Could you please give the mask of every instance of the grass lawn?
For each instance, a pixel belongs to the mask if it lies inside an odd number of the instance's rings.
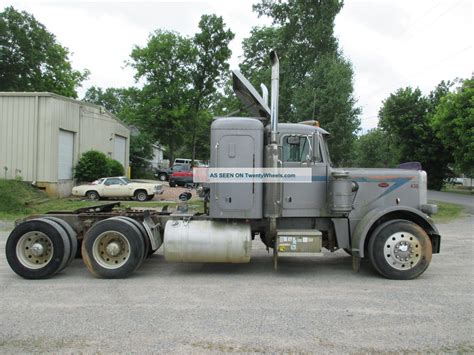
[[[463,213],[463,207],[459,205],[449,203],[441,202],[435,201],[437,202],[431,202],[438,205],[438,213],[433,216],[435,223],[446,223],[458,218],[462,217]]]
[[[96,201],[82,200],[73,198],[55,199],[49,199],[43,191],[39,190],[24,182],[0,179],[0,220],[10,221],[25,217],[32,214],[42,214],[54,211],[73,211],[79,208],[88,207],[100,204],[115,202],[114,200]],[[154,201],[143,202],[129,201],[121,201],[121,208],[135,207],[156,208],[160,208],[167,205],[171,208],[177,207],[178,202]],[[203,212],[203,202],[199,200],[188,202],[189,208],[199,212]]]
[[[471,190],[467,187],[452,185],[445,185],[442,189],[441,191],[445,192],[449,192],[467,195],[474,195],[474,188]]]

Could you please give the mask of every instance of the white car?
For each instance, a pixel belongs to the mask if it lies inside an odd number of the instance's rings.
[[[144,182],[133,182],[125,177],[108,177],[99,179],[89,184],[77,186],[72,189],[72,195],[82,197],[84,196],[92,200],[98,200],[101,198],[129,198],[131,197],[138,201],[145,201],[153,199],[154,195],[163,193],[163,188],[161,184],[148,183]]]

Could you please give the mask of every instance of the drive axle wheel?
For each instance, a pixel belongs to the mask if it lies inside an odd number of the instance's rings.
[[[432,247],[430,239],[424,230],[413,222],[402,220],[393,220],[380,225],[373,233],[369,242],[368,249],[369,257],[374,268],[382,275],[388,278],[395,279],[412,279],[417,277],[423,273],[429,265],[432,255]]]
[[[22,223],[13,230],[8,239],[5,248],[7,261],[14,272],[23,277],[29,279],[41,279],[50,277],[64,268],[71,254],[71,246],[67,234],[61,226],[54,221],[41,219],[34,219]]]
[[[139,266],[144,257],[145,249],[144,242],[139,230],[132,223],[116,218],[111,218],[98,222],[92,226],[86,234],[83,241],[82,248],[82,254],[84,262],[91,273],[97,277],[106,278],[125,278]]]
[[[78,251],[78,245],[77,234],[73,228],[65,221],[59,218],[55,217],[48,216],[41,219],[43,219],[52,220],[61,226],[68,236],[71,248],[70,249],[70,255],[66,264],[64,267],[65,268],[70,265],[73,260],[76,256]]]

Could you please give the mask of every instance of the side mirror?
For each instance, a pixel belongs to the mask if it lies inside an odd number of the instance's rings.
[[[315,132],[312,137],[312,148],[313,161],[318,162],[322,161],[321,160],[319,145],[319,141],[320,137],[318,133],[316,132]]]

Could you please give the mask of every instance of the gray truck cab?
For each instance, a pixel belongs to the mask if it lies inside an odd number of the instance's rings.
[[[262,86],[263,94],[259,94],[249,81],[238,71],[233,71],[233,89],[245,107],[254,117],[234,117],[216,118],[211,128],[211,167],[240,167],[311,168],[311,183],[273,183],[256,185],[248,184],[211,184],[210,216],[215,219],[249,219],[253,230],[259,233],[263,242],[278,255],[279,249],[279,236],[285,234],[301,236],[316,230],[321,232],[321,246],[333,251],[342,248],[352,255],[357,270],[360,258],[369,257],[377,271],[389,278],[412,278],[421,274],[428,266],[432,253],[439,252],[440,236],[429,214],[436,213],[436,206],[427,204],[427,177],[424,171],[397,169],[370,169],[334,167],[331,162],[327,141],[329,133],[320,127],[316,121],[304,121],[297,123],[278,123],[278,58],[273,55],[271,107],[268,106],[268,91]]]

